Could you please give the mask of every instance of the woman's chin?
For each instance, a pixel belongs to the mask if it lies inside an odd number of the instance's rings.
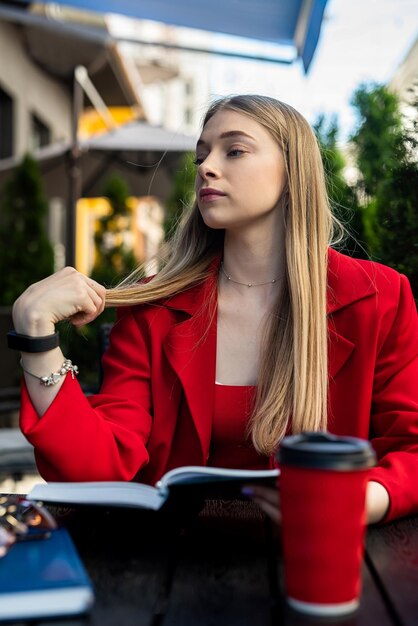
[[[205,224],[208,228],[215,229],[225,229],[227,225],[225,222],[217,218],[216,216],[212,215],[208,212],[203,211],[201,214],[203,220]]]

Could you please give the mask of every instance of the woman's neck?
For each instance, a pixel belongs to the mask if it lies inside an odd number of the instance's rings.
[[[225,237],[223,259],[223,271],[236,282],[253,285],[282,279],[285,273],[285,253],[284,236],[274,240],[271,236],[253,237],[247,237],[241,233],[234,233],[227,230]]]

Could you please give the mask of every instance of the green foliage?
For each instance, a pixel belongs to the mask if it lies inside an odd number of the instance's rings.
[[[416,147],[418,126],[418,103],[416,98],[408,109],[414,112],[409,129],[402,117],[397,97],[381,85],[360,86],[354,96],[353,103],[357,110],[359,121],[357,129],[352,138],[356,151],[357,162],[361,175],[359,190],[366,192],[364,207],[367,218],[367,237],[370,251],[374,259],[390,266],[407,275],[411,282],[414,293],[418,294],[418,164]]]
[[[107,286],[112,286],[136,268],[137,263],[132,249],[128,248],[123,239],[123,232],[130,228],[131,213],[127,203],[129,196],[129,191],[125,180],[117,176],[111,176],[106,182],[102,193],[108,199],[111,206],[110,214],[98,219],[98,227],[94,237],[95,247],[95,261],[92,273],[92,278]]]
[[[327,190],[333,212],[346,229],[346,238],[337,246],[342,252],[359,257],[365,256],[364,247],[365,237],[362,210],[358,203],[355,192],[347,183],[344,176],[344,170],[346,165],[344,157],[338,145],[338,123],[335,117],[327,120],[324,115],[320,115],[313,127],[319,143],[325,171]]]
[[[2,305],[11,305],[16,299],[29,285],[46,277],[54,271],[54,259],[53,250],[48,238],[45,225],[48,205],[43,191],[42,182],[37,162],[27,154],[4,186],[1,197],[0,210],[0,239],[2,243],[0,247],[0,301]]]
[[[380,192],[376,199],[378,216],[377,230],[378,234],[378,243],[376,250],[378,257],[384,262],[394,267],[399,271],[406,274],[410,279],[417,297],[418,294],[418,164],[413,162],[405,162],[396,167],[392,173],[391,177],[382,182]]]
[[[352,104],[357,112],[358,118],[358,128],[351,138],[357,152],[357,163],[361,173],[365,194],[374,195],[378,193],[383,180],[389,178],[399,162],[405,158],[405,151],[404,134],[398,99],[384,85],[361,85],[356,91],[352,99]]]
[[[111,206],[111,212],[98,220],[98,226],[95,236],[95,262],[91,276],[96,281],[108,287],[114,286],[138,265],[132,249],[127,246],[123,238],[123,231],[130,228],[131,212],[127,204],[129,193],[125,180],[117,176],[111,176],[106,182],[102,193],[108,199]],[[100,326],[107,322],[114,322],[116,315],[115,308],[107,308],[98,318],[88,325],[80,328],[75,328],[65,323],[61,325],[61,334],[64,344],[68,344],[70,352],[80,369],[80,381],[87,390],[95,391],[98,383],[99,367],[99,360],[102,352],[100,344]]]
[[[167,202],[164,226],[165,238],[167,239],[174,233],[183,213],[184,209],[190,206],[194,199],[194,187],[196,172],[196,168],[193,162],[194,156],[190,153],[185,154],[180,168],[176,173],[174,179],[173,191],[171,196]]]

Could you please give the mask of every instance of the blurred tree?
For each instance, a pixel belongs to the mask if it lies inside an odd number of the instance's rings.
[[[194,187],[196,172],[196,167],[193,162],[194,154],[188,153],[184,155],[180,169],[176,173],[174,179],[173,191],[166,205],[166,214],[164,224],[164,229],[166,241],[174,233],[183,213],[184,209],[190,206],[194,199]]]
[[[2,243],[0,247],[0,304],[5,305],[11,305],[15,300],[31,283],[41,280],[54,271],[54,258],[53,249],[47,236],[46,223],[48,205],[44,194],[40,172],[37,162],[27,154],[4,186],[1,197],[0,210],[0,239]]]
[[[352,137],[356,152],[357,162],[360,172],[359,190],[364,192],[364,200],[366,220],[366,234],[370,252],[374,259],[390,266],[407,275],[411,282],[414,292],[418,296],[418,164],[417,154],[418,120],[418,102],[415,96],[410,104],[409,111],[412,116],[408,123],[403,119],[397,97],[382,85],[363,85],[354,94],[353,103],[358,115],[358,126]]]
[[[346,235],[342,242],[336,245],[341,252],[358,257],[366,257],[368,253],[364,250],[365,238],[362,210],[358,203],[355,191],[347,182],[344,176],[344,171],[346,164],[344,156],[338,145],[338,123],[335,116],[328,119],[321,114],[313,125],[319,143],[325,171],[327,190],[333,212],[346,229]]]
[[[118,176],[111,176],[106,182],[103,189],[103,195],[108,199],[111,209],[109,214],[99,219],[94,238],[95,246],[95,260],[92,274],[92,278],[110,287],[118,282],[133,270],[138,264],[135,258],[132,248],[128,247],[125,241],[124,234],[131,229],[131,212],[128,206],[129,191],[125,180]]]
[[[106,181],[103,190],[103,195],[108,199],[110,206],[110,213],[99,219],[94,238],[95,246],[95,260],[91,276],[94,280],[108,287],[114,286],[131,272],[138,264],[132,249],[126,244],[125,236],[131,229],[131,211],[128,206],[129,191],[125,180],[117,176],[111,176]],[[65,322],[60,325],[61,338],[64,346],[68,346],[68,352],[72,354],[73,361],[79,366],[80,371],[79,380],[88,391],[95,391],[97,387],[99,378],[99,361],[102,350],[100,342],[100,328],[102,324],[115,322],[116,312],[114,308],[107,308],[98,318],[88,325],[78,328],[71,327]]]
[[[352,99],[352,104],[357,113],[358,119],[358,126],[351,139],[356,149],[357,164],[361,174],[361,184],[366,194],[373,197],[378,194],[383,181],[391,177],[393,171],[399,161],[403,161],[405,156],[404,130],[397,96],[389,91],[386,86],[370,84],[360,86],[355,92]]]

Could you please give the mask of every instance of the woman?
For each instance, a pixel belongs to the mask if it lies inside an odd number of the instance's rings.
[[[21,349],[25,381],[22,392],[21,428],[35,448],[40,473],[48,480],[136,480],[152,483],[174,466],[197,464],[257,468],[271,467],[278,442],[288,432],[327,429],[336,434],[371,438],[380,461],[371,472],[367,495],[368,522],[387,520],[418,510],[418,399],[416,382],[418,373],[417,313],[407,278],[386,267],[345,257],[329,247],[333,222],[326,195],[322,162],[315,137],[305,119],[290,106],[268,97],[240,96],[217,101],[207,112],[196,152],[196,203],[179,228],[165,267],[150,282],[129,281],[110,291],[69,267],[28,288],[14,304],[15,347]],[[87,398],[81,393],[71,361],[66,361],[54,338],[55,323],[68,318],[76,325],[88,323],[103,311],[105,305],[121,306],[104,361],[104,379],[100,394]],[[275,492],[259,488],[251,493],[268,513],[278,518]]]

